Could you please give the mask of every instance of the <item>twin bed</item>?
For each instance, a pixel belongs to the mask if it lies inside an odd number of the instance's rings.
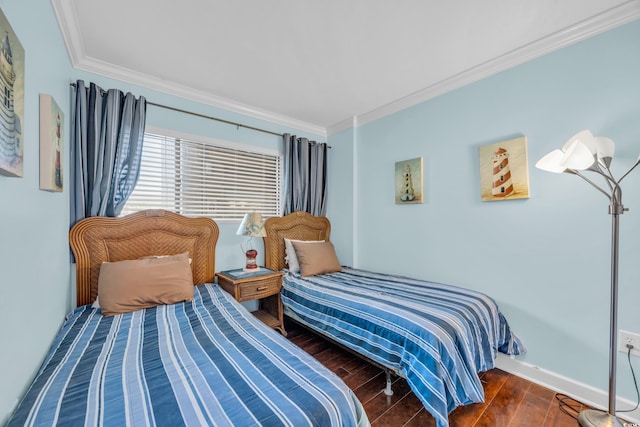
[[[264,425],[367,426],[369,422],[357,398],[336,375],[256,318],[214,283],[217,225],[210,219],[184,217],[165,211],[147,211],[121,218],[89,218],[78,223],[70,232],[70,242],[77,261],[77,307],[67,318],[40,370],[7,426],[38,425]],[[440,427],[448,426],[447,414],[457,406],[482,401],[484,393],[477,374],[492,368],[497,351],[519,355],[524,349],[492,299],[483,294],[455,287],[331,265],[327,274],[310,274],[306,264],[315,257],[301,258],[303,272],[295,272],[288,266],[285,238],[304,242],[294,245],[299,250],[306,241],[329,242],[331,225],[327,219],[299,212],[266,220],[265,267],[275,270],[286,270],[281,294],[286,316],[392,372],[405,378]],[[108,295],[103,289],[106,278],[100,276],[104,261],[118,266],[120,261],[155,259],[178,254],[188,254],[193,280],[193,298],[178,302],[150,303],[138,294],[133,300],[141,309],[105,316]]]
[[[391,394],[389,372],[405,378],[412,390],[435,419],[439,427],[448,426],[448,413],[458,406],[483,401],[484,394],[478,373],[493,368],[497,352],[513,355],[522,354],[525,350],[521,342],[513,333],[494,300],[482,293],[453,286],[343,267],[330,263],[324,274],[315,275],[298,260],[300,272],[292,270],[288,262],[293,257],[285,240],[321,242],[329,241],[331,228],[328,218],[313,216],[303,212],[296,212],[284,217],[271,217],[265,223],[265,263],[267,267],[276,270],[286,269],[281,294],[285,315],[292,319],[380,366],[387,372],[387,394]],[[314,262],[313,252],[323,250],[318,243],[294,244],[295,253],[304,246],[306,260]],[[335,256],[324,251],[322,257]]]
[[[253,316],[230,295],[214,284],[215,254],[219,227],[210,219],[189,219],[166,211],[147,211],[121,218],[89,218],[78,223],[70,232],[70,242],[77,261],[77,307],[67,318],[29,389],[8,423],[8,427],[57,425],[152,426],[254,426],[369,426],[359,401],[339,378],[310,356]],[[98,295],[102,306],[105,294],[98,291],[102,263],[145,259],[188,252],[193,276],[193,298],[189,301],[157,305],[108,317],[92,305]],[[148,306],[148,301],[138,297],[137,303]]]

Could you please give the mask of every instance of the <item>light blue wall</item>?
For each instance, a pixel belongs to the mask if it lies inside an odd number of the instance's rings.
[[[343,265],[355,265],[356,261],[355,257],[354,237],[357,230],[353,221],[357,207],[358,195],[354,192],[357,169],[355,159],[357,144],[357,128],[351,128],[330,136],[327,143],[332,147],[329,151],[328,164],[328,191],[329,197],[327,211],[327,215],[331,220],[331,240],[335,247],[337,256]]]
[[[640,24],[634,23],[354,130],[344,131],[331,137],[329,216],[333,225],[332,237],[342,262],[376,270],[401,273],[484,290],[495,297],[530,350],[525,361],[606,390],[607,366],[609,251],[609,218],[604,198],[573,177],[547,174],[533,168],[536,158],[557,147],[571,134],[586,127],[617,141],[616,173],[632,162],[640,150]],[[69,129],[72,93],[68,83],[81,79],[146,96],[150,101],[316,139],[322,138],[72,69],[49,2],[0,0],[0,5],[26,51],[25,120],[25,169],[23,178],[0,177],[0,219],[2,238],[0,249],[0,425],[30,381],[73,301],[73,289],[68,253],[68,182],[63,193],[50,193],[38,190],[38,93],[51,94],[65,113],[65,129]],[[479,200],[477,147],[520,135],[528,136],[531,191],[530,200],[486,203]],[[625,205],[632,210],[621,217],[620,328],[638,332],[640,289],[633,277],[639,277],[640,171],[625,180]],[[279,138],[149,106],[149,125],[269,148],[278,148]],[[393,203],[393,162],[419,156],[424,157],[427,199],[424,205],[398,206]],[[235,224],[220,224],[221,234],[217,250],[217,271],[243,264]],[[622,394],[632,399],[630,382],[622,362],[619,369]],[[65,137],[65,160],[69,155],[68,133]],[[64,163],[64,177],[68,177],[68,162]]]
[[[71,64],[50,3],[46,1],[16,1],[0,0],[0,5],[26,51],[24,178],[0,177],[0,279],[0,405],[0,426],[34,376],[64,318],[75,302],[72,268],[69,259],[68,235],[69,219],[69,189],[67,181],[62,194],[39,191],[39,93],[51,94],[65,114],[65,132],[70,127],[72,90],[69,84],[79,79],[94,82],[106,89],[115,88],[147,97],[149,101],[270,130],[280,133],[287,132],[322,142],[321,137],[182,99],[74,69]],[[281,138],[155,107],[149,105],[147,123],[151,126],[271,149],[280,149]],[[220,238],[217,246],[216,271],[239,267],[245,263],[240,247],[242,238],[235,235],[238,223],[220,223]],[[64,160],[69,156],[68,131],[64,134]],[[263,261],[263,244],[256,239],[256,248],[260,253],[258,261]],[[64,178],[69,176],[68,162],[64,162]]]
[[[24,174],[22,178],[0,177],[0,292],[0,425],[31,379],[70,307],[71,296],[68,240],[69,200],[66,181],[64,193],[52,193],[39,190],[39,93],[51,94],[64,113],[64,127],[68,130],[70,93],[68,85],[71,66],[49,2],[37,1],[18,2],[0,0],[0,6],[25,50]],[[68,159],[68,139],[65,135],[64,158]],[[63,177],[68,177],[68,169],[65,161]]]
[[[361,268],[407,275],[477,289],[494,296],[530,352],[521,360],[607,391],[611,219],[606,198],[575,176],[546,173],[533,167],[537,159],[553,149],[560,148],[566,139],[584,128],[611,138],[618,144],[613,168],[618,177],[634,162],[640,152],[640,22],[635,22],[381,119],[357,128],[356,187],[351,193],[357,195],[355,256]],[[480,199],[478,147],[519,136],[528,137],[530,199],[482,203]],[[621,217],[620,294],[619,327],[640,333],[640,287],[637,279],[640,275],[640,168],[624,180],[624,205],[631,209]],[[424,157],[426,203],[403,206],[394,204],[394,162],[417,157]],[[619,394],[635,400],[626,359],[619,358]],[[349,209],[339,213],[334,205],[346,197],[341,192],[332,199],[332,222],[344,224],[351,222]],[[338,169],[331,179],[339,182],[352,180],[350,169]]]

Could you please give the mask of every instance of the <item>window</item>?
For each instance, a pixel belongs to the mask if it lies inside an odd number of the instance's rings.
[[[261,151],[257,148],[246,148],[219,141],[197,141],[192,137],[186,138],[145,133],[139,179],[133,192],[122,210],[121,216],[146,209],[166,209],[187,216],[200,216],[213,217],[216,221],[241,220],[245,213],[255,211],[267,217],[280,215],[281,201],[281,157],[279,153]]]
[[[4,91],[4,104],[6,108],[10,109],[12,108],[11,103],[11,92],[9,88],[5,86]]]

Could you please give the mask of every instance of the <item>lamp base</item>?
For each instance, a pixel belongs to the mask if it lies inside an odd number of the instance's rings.
[[[260,267],[258,266],[256,267],[250,268],[244,267],[243,270],[245,272],[256,272],[260,271]]]
[[[624,427],[624,424],[615,416],[603,411],[595,410],[584,410],[579,413],[578,421],[581,427]]]

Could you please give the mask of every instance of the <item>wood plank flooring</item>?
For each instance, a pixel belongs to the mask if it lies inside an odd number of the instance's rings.
[[[435,427],[435,420],[426,410],[410,389],[404,379],[395,378],[392,386],[394,393],[391,397],[382,393],[385,383],[385,375],[381,369],[370,364],[290,321],[286,321],[286,326],[289,339],[341,377],[361,401],[373,427],[399,426],[414,427]],[[569,415],[560,408],[558,397],[555,392],[498,369],[493,369],[480,375],[485,389],[485,402],[459,407],[449,415],[450,427],[577,427],[577,411],[584,408],[577,402],[570,400]]]

